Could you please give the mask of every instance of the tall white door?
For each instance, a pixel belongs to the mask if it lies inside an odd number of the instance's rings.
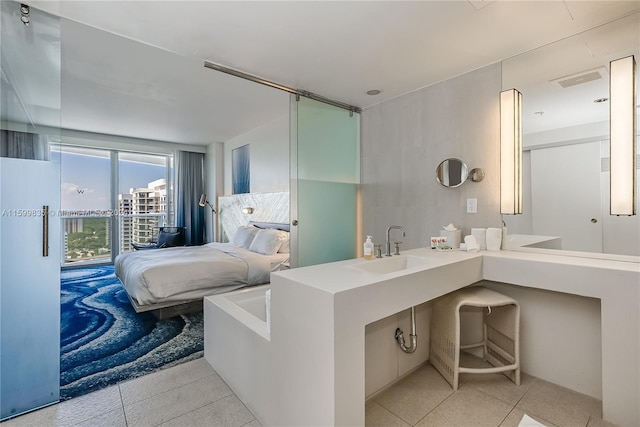
[[[58,215],[60,199],[59,163],[44,161],[0,158],[0,396],[1,420],[55,402],[59,401],[60,331],[60,221]],[[43,206],[49,206],[49,217],[43,215]]]
[[[600,154],[600,142],[585,143],[533,150],[531,151],[532,219],[532,231],[534,235],[561,236],[562,249],[591,252],[602,252],[602,220],[600,172],[601,165]]]

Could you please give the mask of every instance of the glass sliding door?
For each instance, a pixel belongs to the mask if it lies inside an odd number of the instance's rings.
[[[0,251],[0,419],[5,419],[59,401],[60,331],[60,217],[60,163],[49,159],[49,142],[59,141],[60,115],[60,27],[58,18],[32,8],[21,11],[21,3],[2,1],[0,5],[0,67],[1,75],[0,98]],[[30,20],[30,26],[24,25],[21,19],[25,14]]]
[[[353,258],[357,255],[358,229],[357,197],[360,173],[359,138],[360,116],[343,109],[302,97],[298,101],[292,95],[291,188],[292,247],[292,266],[299,267]]]

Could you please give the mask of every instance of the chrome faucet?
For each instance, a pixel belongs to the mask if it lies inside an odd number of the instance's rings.
[[[397,229],[402,231],[402,236],[405,237],[405,232],[403,227],[401,226],[393,225],[389,227],[388,226],[386,233],[386,256],[390,257],[391,256],[392,256],[391,252],[390,231],[393,229]]]

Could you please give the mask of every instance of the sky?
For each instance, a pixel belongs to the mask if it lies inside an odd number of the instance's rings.
[[[61,210],[107,210],[111,208],[109,195],[110,187],[110,157],[100,157],[55,151],[51,152],[52,161],[61,161]],[[166,177],[166,168],[163,166],[119,160],[119,192],[128,194],[131,187],[139,187],[146,188],[149,182]]]

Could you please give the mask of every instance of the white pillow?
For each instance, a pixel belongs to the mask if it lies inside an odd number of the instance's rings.
[[[249,248],[256,235],[260,230],[253,226],[241,226],[234,232],[229,242],[235,246],[245,248]]]
[[[277,253],[281,246],[284,239],[284,237],[279,230],[271,229],[260,229],[253,240],[249,248],[250,251],[266,255],[273,255]]]
[[[281,235],[283,238],[282,244],[279,249],[277,253],[290,253],[290,233],[286,231],[282,230],[278,230]]]

